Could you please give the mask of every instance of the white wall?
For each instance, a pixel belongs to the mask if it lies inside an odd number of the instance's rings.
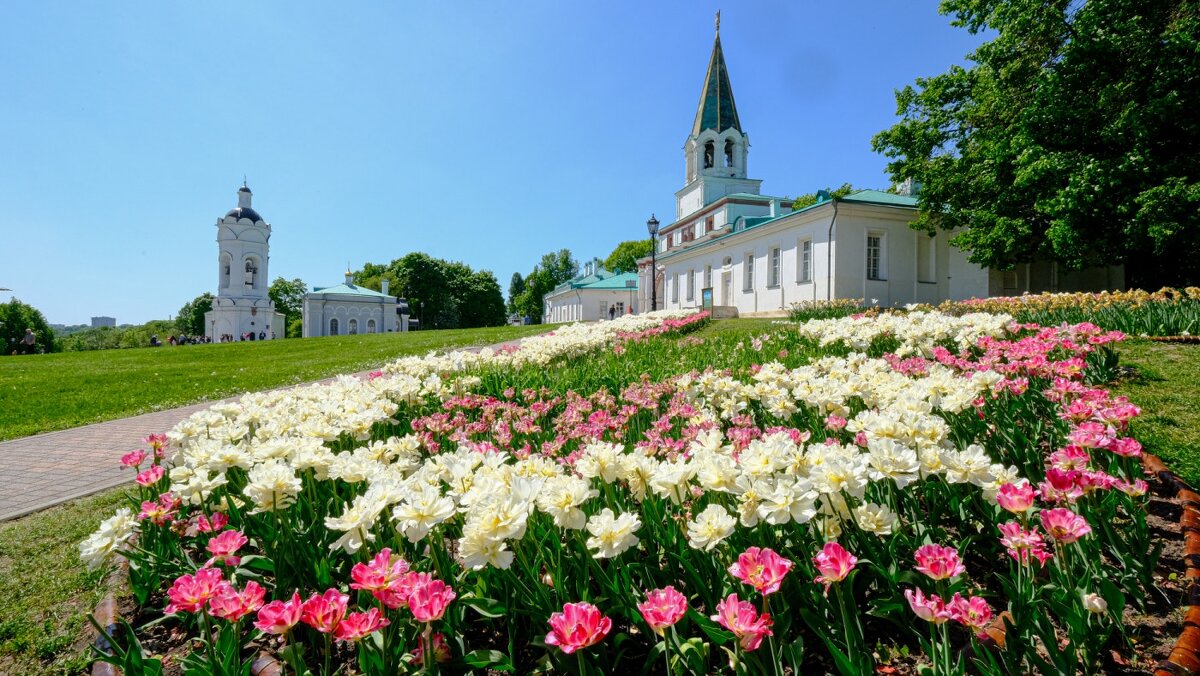
[[[395,301],[381,303],[377,300],[366,300],[332,294],[328,296],[317,293],[306,296],[303,308],[303,337],[330,336],[330,320],[336,318],[339,324],[338,335],[349,335],[349,322],[352,318],[357,321],[357,334],[368,334],[368,320],[374,319],[376,323],[375,333],[407,330],[407,327],[396,313],[397,305]]]
[[[632,288],[627,290],[571,289],[553,296],[547,295],[544,300],[543,323],[608,320],[608,307],[616,304],[620,313],[624,309],[637,314],[639,305],[638,289]]]

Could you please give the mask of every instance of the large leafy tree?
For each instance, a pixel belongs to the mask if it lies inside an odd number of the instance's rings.
[[[10,355],[19,350],[19,345],[23,339],[27,328],[32,329],[35,335],[37,348],[44,353],[58,351],[59,347],[54,331],[49,326],[41,312],[32,306],[13,298],[8,303],[0,304],[0,345],[3,349],[3,355]]]
[[[1131,284],[1194,283],[1200,275],[1200,44],[1200,3],[1195,0],[943,0],[940,10],[969,32],[996,35],[968,56],[974,64],[917,82],[897,92],[899,123],[874,137],[874,148],[891,158],[888,168],[894,180],[914,179],[921,183],[919,229],[965,228],[954,240],[976,263],[1003,268],[1040,257],[1073,267],[1125,263]]]
[[[278,277],[271,284],[268,290],[268,295],[278,311],[284,314],[286,318],[286,338],[299,337],[302,333],[302,318],[304,298],[308,290],[306,283],[299,278],[288,280],[282,277]]]
[[[524,292],[526,285],[525,280],[519,272],[514,272],[510,280],[510,284],[508,292],[507,310],[510,314],[516,312],[516,299]]]
[[[463,328],[504,324],[504,299],[498,282],[490,271],[475,271],[464,263],[446,261],[415,251],[386,265],[370,263],[354,274],[355,283],[380,291],[384,279],[389,280],[389,293],[406,298],[413,313],[421,319],[422,328]]]
[[[183,334],[194,336],[205,334],[205,314],[212,310],[214,298],[213,293],[205,292],[182,306],[178,312],[175,324],[178,331]]]
[[[578,276],[579,266],[568,248],[544,254],[541,260],[525,278],[526,288],[515,301],[516,310],[520,315],[530,317],[534,323],[541,323],[544,296],[560,284]]]
[[[620,242],[603,262],[605,269],[620,273],[637,271],[636,261],[641,258],[649,256],[651,252],[651,241],[647,238]]]

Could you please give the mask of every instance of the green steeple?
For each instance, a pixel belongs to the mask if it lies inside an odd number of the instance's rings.
[[[717,32],[692,132],[693,137],[708,128],[720,132],[730,127],[742,133],[719,36],[719,13],[718,15]]]

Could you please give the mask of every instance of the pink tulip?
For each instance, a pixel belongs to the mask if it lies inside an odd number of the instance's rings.
[[[385,618],[379,608],[371,608],[367,611],[351,613],[337,625],[334,631],[334,636],[338,641],[355,642],[390,624],[389,620]]]
[[[451,651],[444,634],[440,633],[431,635],[435,661],[439,663],[444,663],[449,661],[451,657]],[[417,664],[424,664],[424,656],[425,636],[419,638],[418,646],[412,652],[414,660]]]
[[[813,557],[813,561],[820,573],[813,582],[824,584],[827,592],[832,583],[839,582],[845,579],[854,568],[858,560],[838,543],[829,541],[818,554]]]
[[[230,585],[224,588],[209,600],[209,614],[213,616],[232,622],[236,622],[245,616],[260,609],[263,605],[265,594],[265,590],[254,581],[249,581],[242,592],[238,592]]]
[[[728,568],[729,572],[736,578],[753,587],[764,595],[772,594],[779,590],[783,579],[794,565],[792,561],[783,558],[769,548],[750,547],[739,556],[737,561]]]
[[[266,604],[259,610],[254,626],[265,633],[277,635],[285,634],[300,621],[302,606],[303,604],[297,591],[293,593],[293,597],[286,602],[277,600]]]
[[[946,609],[944,601],[937,595],[930,595],[926,597],[921,589],[905,590],[905,595],[914,613],[922,619],[936,624],[940,624],[950,619],[950,611]]]
[[[825,429],[832,431],[840,431],[846,427],[848,421],[844,418],[835,414],[830,414],[825,420]]]
[[[1040,512],[1039,516],[1044,530],[1057,541],[1064,544],[1072,543],[1091,533],[1092,529],[1083,517],[1066,508],[1057,508]]]
[[[199,513],[196,518],[196,533],[219,532],[228,522],[228,517],[222,513],[218,512],[209,517]]]
[[[169,603],[164,612],[169,615],[181,611],[193,613],[200,612],[211,598],[223,590],[229,583],[224,580],[220,569],[204,568],[199,570],[193,575],[183,575],[177,578],[167,593]]]
[[[952,578],[965,572],[965,567],[961,562],[957,550],[951,547],[945,547],[935,544],[927,544],[917,549],[914,554],[917,563],[916,570],[923,573],[934,580],[939,580]]]
[[[135,478],[135,482],[142,486],[147,487],[154,485],[164,476],[165,472],[164,466],[159,465],[155,465],[139,473]]]
[[[958,592],[954,596],[946,606],[951,618],[969,628],[980,638],[984,638],[988,635],[984,632],[993,616],[993,611],[982,597],[975,596],[965,600]]]
[[[155,454],[159,458],[163,457],[163,451],[169,444],[168,438],[165,434],[153,433],[142,439],[143,443],[147,444]]]
[[[1001,543],[1007,548],[1008,554],[1023,565],[1027,565],[1031,557],[1037,559],[1039,563],[1044,565],[1045,561],[1052,558],[1052,554],[1046,549],[1042,536],[1036,531],[1022,527],[1018,522],[1011,521],[998,526],[1002,534]]]
[[[314,595],[304,602],[301,608],[301,620],[321,633],[332,633],[345,616],[349,597],[336,589],[330,588],[322,595]]]
[[[637,605],[638,609],[647,623],[654,632],[662,636],[663,630],[673,625],[683,617],[688,608],[687,599],[671,585],[661,589],[653,590],[647,593],[645,602]]]
[[[233,556],[240,548],[248,542],[248,538],[239,531],[231,530],[220,533],[209,541],[205,548],[214,556],[204,565],[208,567],[216,563],[221,563],[237,567],[241,557]]]
[[[717,605],[717,614],[710,618],[736,635],[742,648],[747,651],[752,651],[758,648],[764,637],[774,635],[771,629],[772,620],[769,614],[764,612],[760,616],[751,602],[739,600],[736,594],[732,593]]]
[[[996,498],[999,505],[1004,509],[1015,514],[1020,514],[1026,512],[1032,507],[1037,496],[1037,491],[1029,482],[1023,481],[1019,483],[1007,483],[1000,486]]]
[[[121,465],[132,468],[137,468],[146,460],[147,456],[146,452],[142,450],[135,450],[123,455],[120,460]]]
[[[545,644],[556,646],[566,654],[570,654],[580,649],[596,644],[608,634],[612,626],[611,618],[604,616],[596,606],[585,602],[565,604],[562,612],[553,613],[549,620],[551,630],[545,637]]]
[[[427,573],[417,573],[413,578],[407,600],[409,608],[416,620],[425,623],[440,620],[449,604],[456,598],[456,594],[452,588],[440,580],[434,579]]]
[[[352,582],[350,587],[354,589],[361,589],[373,592],[385,590],[394,585],[409,569],[409,563],[399,556],[393,557],[390,548],[385,548],[376,555],[369,564],[359,563],[353,566],[351,572]]]

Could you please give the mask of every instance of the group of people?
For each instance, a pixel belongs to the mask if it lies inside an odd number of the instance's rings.
[[[212,343],[211,337],[201,336],[188,336],[183,333],[178,336],[170,335],[166,343],[173,346],[180,345],[190,345]],[[157,334],[152,334],[149,343],[151,347],[158,347],[164,344],[158,337]]]

